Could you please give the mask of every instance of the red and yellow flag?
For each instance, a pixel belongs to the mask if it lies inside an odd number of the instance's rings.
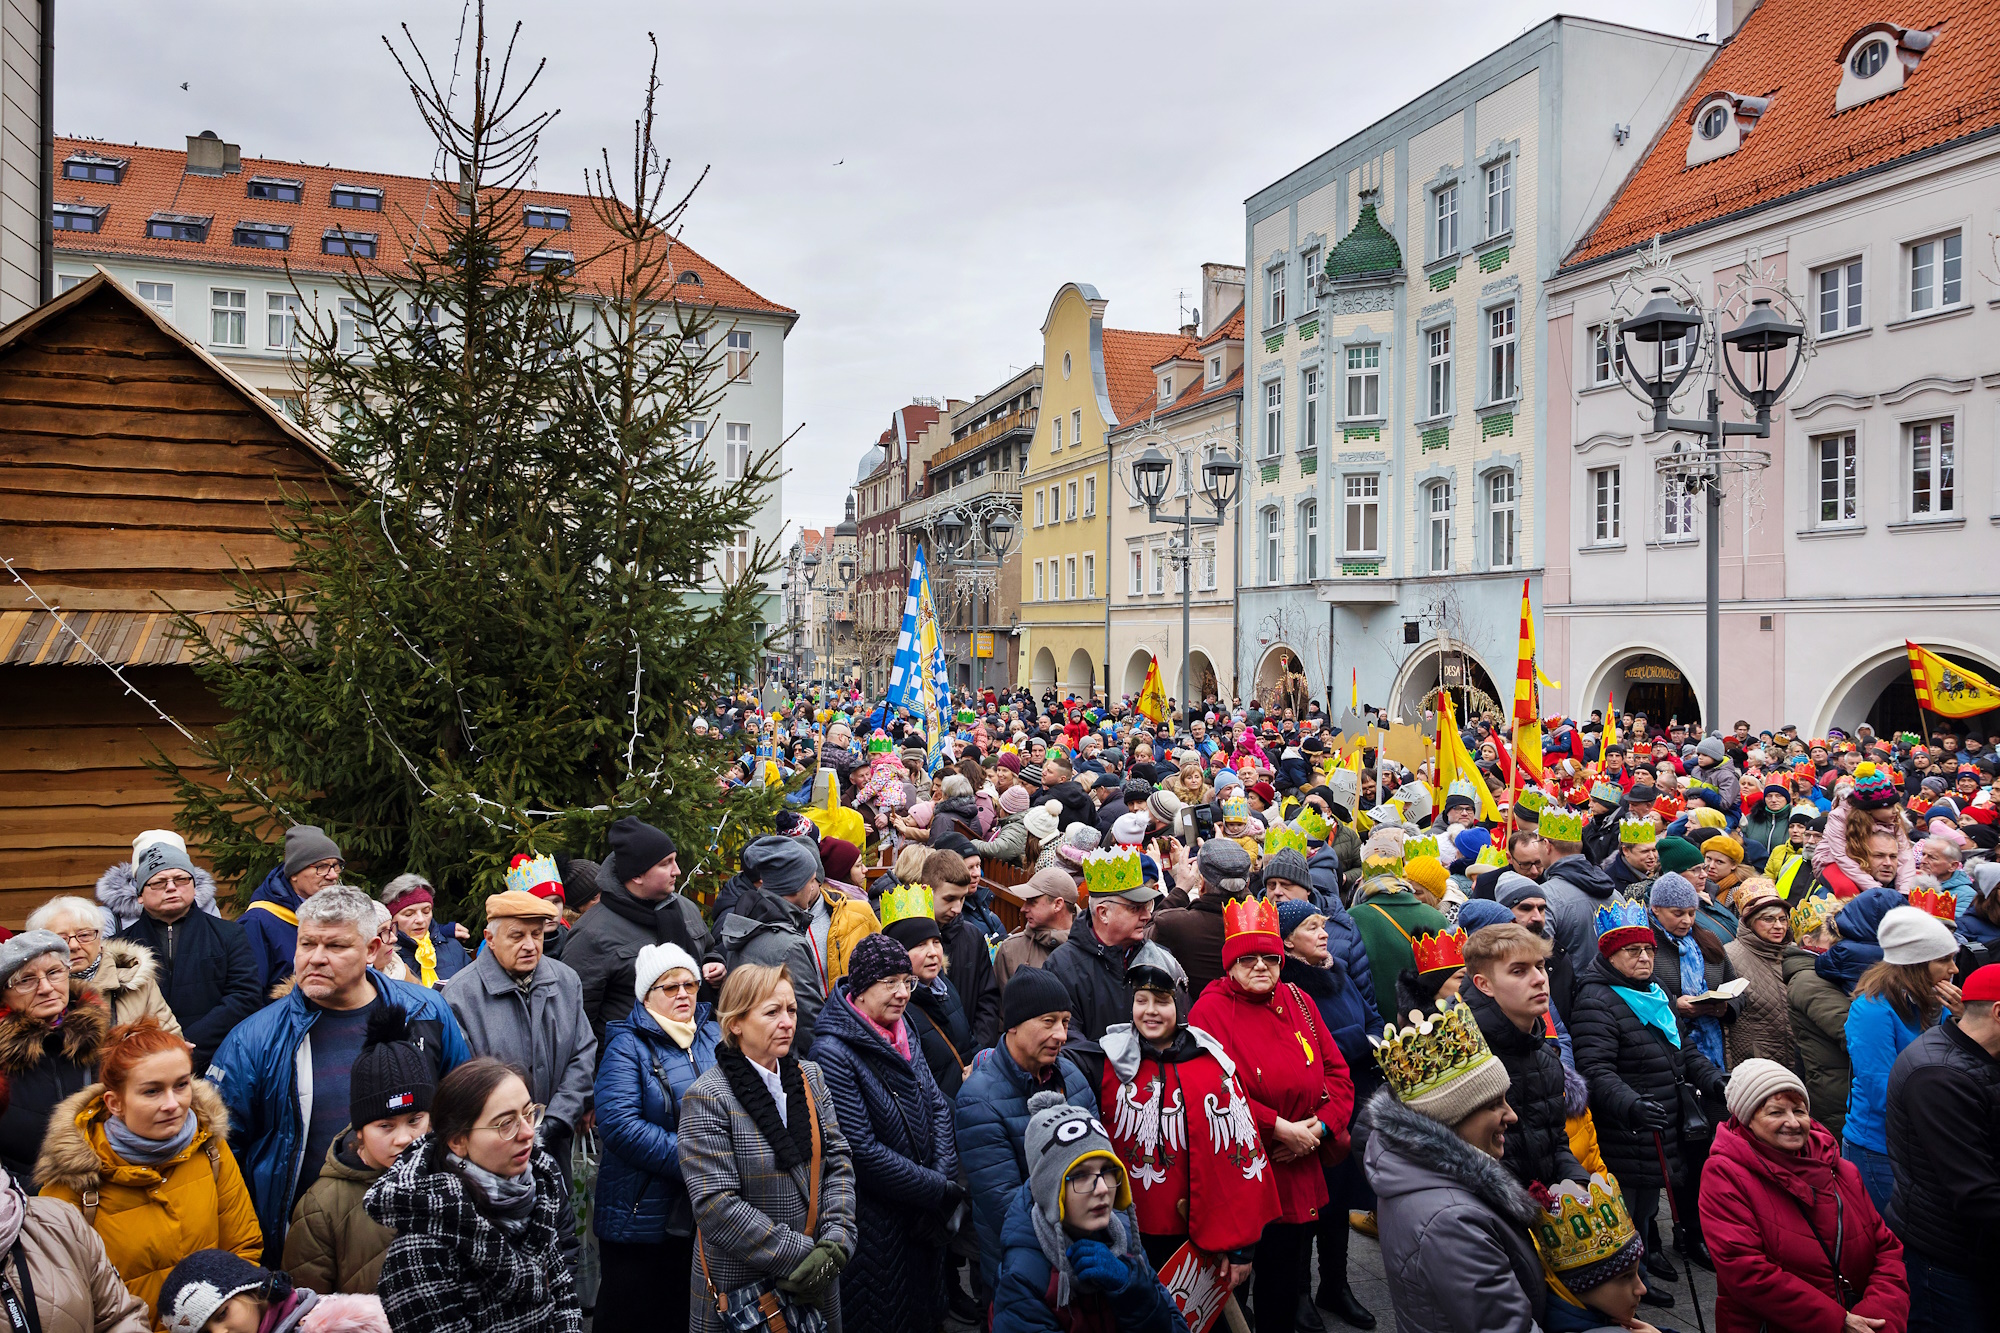
[[[1167,712],[1167,702],[1156,656],[1149,658],[1149,666],[1142,689],[1134,705],[1134,710],[1157,726],[1163,722]]]
[[[2000,708],[2000,689],[1971,670],[1955,664],[1913,642],[1906,641],[1917,702],[1922,709],[1950,718],[1964,718]]]
[[[1608,693],[1603,728],[1601,732],[1598,760],[1599,770],[1601,772],[1609,747],[1618,742],[1617,719],[1615,708],[1615,694]]]
[[[1512,749],[1516,780],[1509,785],[1516,788],[1522,785],[1522,777],[1539,781],[1542,776],[1542,726],[1538,709],[1536,647],[1528,580],[1524,578],[1522,595],[1516,680],[1514,697]]]

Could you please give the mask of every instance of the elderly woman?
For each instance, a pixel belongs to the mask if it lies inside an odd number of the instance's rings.
[[[182,1028],[158,986],[158,971],[152,951],[136,943],[103,934],[103,912],[95,902],[81,897],[65,896],[48,900],[28,917],[28,930],[48,930],[62,937],[68,945],[70,974],[93,992],[114,1027],[151,1016],[166,1031],[179,1036]]]
[[[854,1163],[820,1068],[791,1054],[799,1014],[791,975],[785,967],[744,964],[729,973],[716,1003],[720,1037],[716,1067],[703,1074],[682,1098],[678,1152],[697,1228],[691,1325],[703,1333],[720,1333],[722,1308],[732,1311],[768,1296],[817,1307],[833,1330],[841,1329],[838,1278],[857,1244]]]
[[[1749,982],[1737,1020],[1725,1029],[1725,1047],[1730,1069],[1753,1056],[1770,1060],[1796,1072],[1798,1067],[1797,1047],[1791,1024],[1789,999],[1782,961],[1791,941],[1791,913],[1769,880],[1754,878],[1738,886],[1737,897],[1743,928],[1723,949],[1733,973]]]
[[[1854,1163],[1844,1158],[1834,1137],[1808,1114],[1806,1089],[1794,1072],[1772,1061],[1752,1057],[1734,1069],[1727,1093],[1729,1117],[1718,1130],[1704,1174],[1700,1202],[1704,1232],[1717,1265],[1716,1333],[1786,1333],[1822,1329],[1853,1333],[1903,1333],[1910,1307],[1901,1243],[1882,1220]]]
[[[0,1070],[11,1096],[0,1122],[0,1168],[18,1179],[29,1179],[42,1148],[47,1126],[57,1105],[92,1084],[109,1025],[106,1014],[92,1001],[88,985],[70,974],[71,946],[53,931],[29,930],[0,944],[0,990],[4,990],[4,1010],[0,1010]]]
[[[633,963],[638,1005],[627,1018],[609,1024],[595,1082],[596,1125],[603,1144],[591,1219],[601,1255],[602,1277],[595,1308],[598,1325],[607,1329],[650,1326],[677,1332],[688,1328],[688,1304],[661,1296],[690,1286],[694,1239],[694,1215],[678,1159],[681,1098],[714,1065],[721,1034],[708,1004],[696,1001],[702,979],[697,961],[676,945],[669,943],[643,947]]]
[[[1280,983],[1286,955],[1277,909],[1259,899],[1232,900],[1224,909],[1223,977],[1206,987],[1190,1012],[1189,1023],[1215,1037],[1235,1064],[1277,1184],[1280,1212],[1263,1230],[1254,1262],[1253,1293],[1260,1333],[1290,1333],[1310,1276],[1309,1244],[1316,1219],[1329,1200],[1324,1167],[1337,1165],[1348,1155],[1354,1086],[1342,1055],[1313,1002],[1297,987]]]
[[[916,983],[911,955],[898,940],[880,933],[863,937],[852,954],[847,977],[839,982],[815,1023],[814,1059],[823,1073],[855,1162],[856,1231],[869,1238],[839,1277],[842,1318],[854,1328],[893,1333],[932,1333],[946,1313],[946,1259],[951,1220],[968,1198],[959,1182],[952,1099],[940,1090],[911,1024],[904,1019]]]
[[[398,954],[417,982],[430,988],[451,977],[470,963],[470,957],[449,924],[438,922],[434,916],[435,889],[423,876],[408,872],[390,881],[382,890],[381,899],[396,923]]]

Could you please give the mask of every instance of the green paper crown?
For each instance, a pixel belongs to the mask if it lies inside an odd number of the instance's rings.
[[[1288,825],[1280,823],[1274,825],[1266,831],[1263,844],[1264,855],[1268,857],[1280,850],[1288,848],[1295,850],[1301,855],[1306,855],[1308,851],[1306,835],[1299,830]]]
[[[881,923],[885,926],[899,920],[934,917],[934,893],[929,886],[921,884],[899,884],[883,893],[880,901]]]
[[[1315,807],[1308,806],[1301,810],[1295,821],[1298,828],[1308,839],[1325,842],[1329,829],[1326,820]]]
[[[1537,814],[1547,805],[1547,797],[1535,788],[1526,788],[1519,792],[1516,802],[1517,809],[1533,814]]]
[[[1118,895],[1138,889],[1143,885],[1143,869],[1139,852],[1133,847],[1095,850],[1084,858],[1083,866],[1087,892],[1092,895]]]
[[[1439,841],[1435,836],[1424,835],[1407,838],[1404,845],[1404,854],[1406,862],[1422,856],[1439,858]]]
[[[1545,839],[1573,843],[1580,842],[1582,838],[1583,821],[1580,815],[1566,811],[1554,806],[1545,806],[1540,812],[1536,830]]]
[[[1640,819],[1626,819],[1620,821],[1619,832],[1619,842],[1626,846],[1655,844],[1657,837],[1657,830],[1651,821]]]
[[[1593,1175],[1587,1186],[1573,1181],[1562,1181],[1549,1191],[1551,1206],[1534,1229],[1542,1258],[1558,1276],[1613,1259],[1636,1240],[1636,1229],[1616,1181],[1601,1173]]]

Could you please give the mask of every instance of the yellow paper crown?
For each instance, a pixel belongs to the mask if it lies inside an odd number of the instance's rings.
[[[1839,900],[1831,894],[1823,892],[1806,897],[1793,907],[1791,914],[1791,923],[1795,939],[1803,941],[1832,919],[1842,906]]]
[[[1410,1012],[1411,1025],[1399,1029],[1386,1024],[1381,1038],[1370,1037],[1377,1062],[1397,1100],[1407,1103],[1432,1093],[1484,1064],[1495,1059],[1469,1006],[1453,998],[1427,1017],[1418,1011]]]
[[[1309,840],[1325,841],[1329,830],[1325,817],[1314,807],[1308,806],[1301,810],[1295,821],[1298,827]]]
[[[1439,858],[1439,840],[1433,835],[1410,836],[1404,843],[1404,857],[1406,862],[1421,856]]]
[[[1475,866],[1494,867],[1506,865],[1506,860],[1504,855],[1498,847],[1490,844],[1483,848],[1474,860]]]
[[[1248,798],[1237,791],[1222,799],[1222,815],[1224,820],[1248,820],[1250,813]]]
[[[1617,1183],[1602,1173],[1594,1174],[1587,1185],[1566,1179],[1548,1191],[1553,1208],[1545,1211],[1535,1229],[1537,1244],[1545,1263],[1559,1275],[1614,1260],[1636,1241],[1637,1233]]]
[[[1620,821],[1619,830],[1619,840],[1621,844],[1629,846],[1654,844],[1657,839],[1657,831],[1652,821],[1640,819],[1625,819]]]
[[[1306,835],[1297,829],[1285,824],[1275,824],[1266,831],[1263,843],[1263,854],[1268,857],[1283,849],[1293,849],[1303,856],[1308,852]]]
[[[1541,792],[1533,788],[1525,788],[1518,793],[1516,800],[1516,808],[1532,813],[1539,813],[1547,803],[1547,797]]]
[[[1581,841],[1583,820],[1580,815],[1546,805],[1540,812],[1537,824],[1537,832],[1545,839],[1572,843]]]
[[[1087,892],[1092,895],[1117,895],[1141,888],[1143,881],[1143,870],[1140,854],[1135,848],[1122,847],[1113,849],[1099,849],[1086,856],[1083,863]]]
[[[929,918],[934,916],[934,893],[929,886],[922,884],[899,884],[884,892],[880,900],[881,922],[884,927],[898,920],[917,918]]]

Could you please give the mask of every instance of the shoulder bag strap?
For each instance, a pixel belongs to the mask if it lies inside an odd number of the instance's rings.
[[[0,1301],[4,1301],[4,1307],[10,1327],[17,1333],[43,1333],[24,1244],[17,1238],[10,1252],[12,1281],[0,1287]]]
[[[1853,1309],[1854,1302],[1850,1296],[1850,1285],[1840,1270],[1840,1253],[1844,1246],[1844,1202],[1840,1193],[1837,1174],[1831,1191],[1836,1205],[1836,1235],[1833,1246],[1829,1248],[1826,1241],[1818,1231],[1810,1213],[1803,1202],[1789,1190],[1782,1191],[1795,1205],[1807,1227],[1829,1261],[1834,1281],[1836,1295],[1844,1309]]]
[[[961,1070],[965,1068],[966,1063],[960,1056],[955,1046],[950,1040],[944,1029],[943,1025],[933,1019],[926,1013],[923,1017],[930,1028],[947,1047],[956,1063]]]
[[[816,1240],[822,1161],[822,1139],[820,1121],[817,1110],[815,1089],[801,1067],[800,1077],[805,1086],[812,1141],[812,1155],[809,1167],[808,1204],[805,1231],[807,1238]]]
[[[96,1216],[100,1201],[100,1195],[96,1187],[84,1189],[81,1193],[81,1207],[86,1225],[94,1230]]]
[[[1363,905],[1370,906],[1392,925],[1407,943],[1414,949],[1414,940],[1407,930],[1389,913],[1377,903],[1371,901]]]

